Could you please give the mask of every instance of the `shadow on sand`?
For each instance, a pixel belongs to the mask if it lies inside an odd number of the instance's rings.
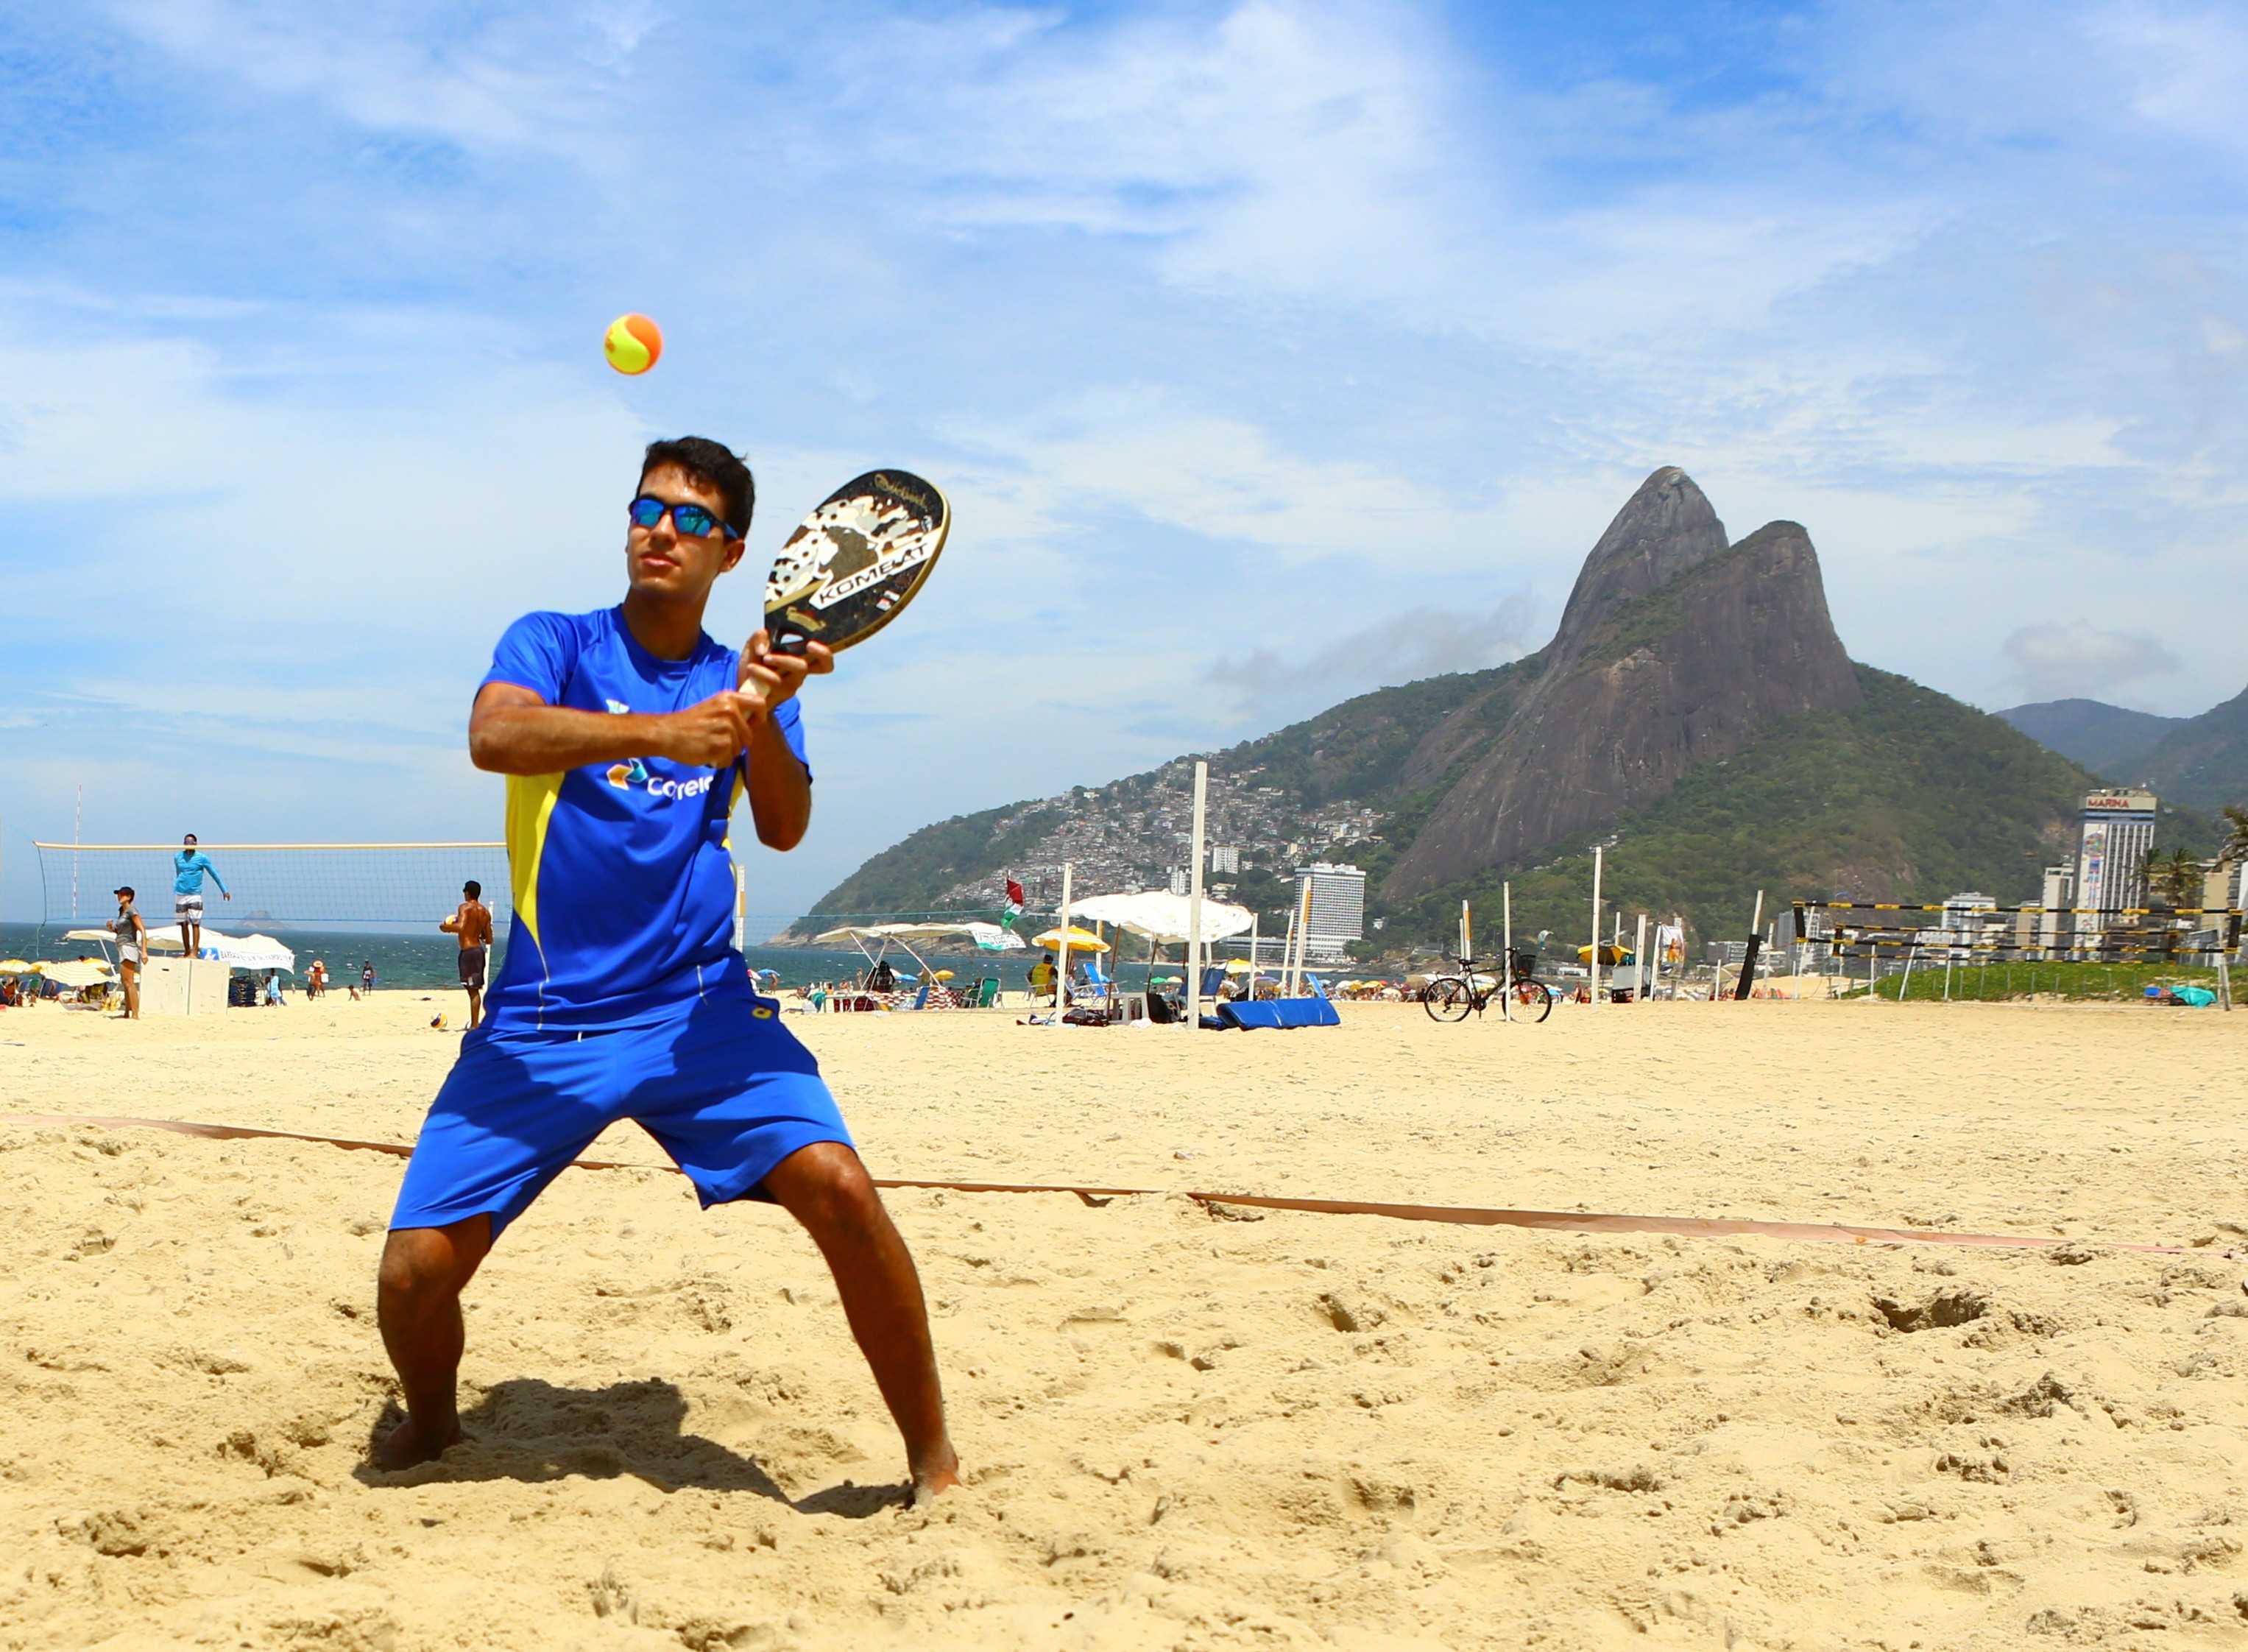
[[[535,1484],[579,1476],[597,1479],[629,1476],[666,1492],[688,1488],[751,1493],[801,1511],[860,1518],[910,1503],[910,1487],[903,1484],[863,1486],[849,1481],[793,1500],[757,1462],[701,1436],[682,1432],[688,1407],[681,1389],[661,1378],[616,1383],[600,1389],[568,1388],[535,1379],[514,1379],[495,1385],[462,1418],[464,1439],[438,1461],[392,1473],[364,1463],[353,1475],[369,1487],[389,1487],[509,1479]],[[395,1402],[386,1407],[368,1440],[369,1450],[404,1417]]]

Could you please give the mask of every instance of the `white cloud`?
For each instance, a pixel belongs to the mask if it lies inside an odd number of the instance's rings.
[[[476,14],[396,4],[338,9],[257,0],[113,0],[113,16],[156,46],[205,71],[235,76],[262,93],[319,99],[353,120],[376,127],[428,134],[476,148],[543,145],[572,148],[603,88],[597,67],[610,75],[624,65],[650,24],[647,8],[630,4],[604,7],[560,28],[544,9],[483,10]]]
[[[1991,703],[2026,673],[2090,668],[2196,709],[2238,687],[2248,387],[2248,275],[2241,263],[2240,18],[2221,6],[1840,2],[1654,69],[1620,45],[1581,74],[1510,55],[1525,11],[1485,38],[1407,0],[1227,0],[1082,15],[1048,7],[792,9],[639,0],[572,8],[127,0],[127,41],[85,25],[115,110],[45,159],[26,153],[0,353],[0,688],[14,712],[45,686],[101,683],[109,711],[0,734],[0,792],[106,753],[99,773],[312,811],[353,744],[409,769],[419,738],[445,755],[381,807],[483,808],[475,777],[452,781],[461,689],[513,610],[608,600],[614,471],[656,429],[704,428],[752,446],[771,530],[867,463],[908,463],[949,486],[961,527],[916,612],[823,687],[820,833],[786,877],[815,885],[931,816],[1107,778],[1349,689],[1383,614],[1433,641],[1409,664],[1498,656],[1498,593],[1556,607],[1601,524],[1652,466],[1686,463],[1736,529],[1791,515],[1812,530],[1854,653]],[[2178,669],[2109,642],[1991,646],[2060,591],[2128,643],[2159,636]],[[625,307],[660,315],[673,352],[646,380],[613,380],[592,354],[600,324]],[[754,577],[723,592],[714,629],[745,626]],[[120,623],[146,644],[125,666],[106,647]],[[1588,38],[1612,26],[1597,8],[1557,26]],[[104,743],[157,730],[156,756]]]
[[[2149,676],[2177,673],[2182,663],[2171,650],[2152,636],[2102,629],[2080,620],[2069,623],[2034,625],[2016,629],[2005,641],[2001,650],[2012,666],[2025,700],[2036,701],[2079,696],[2097,698]]]
[[[1275,648],[1255,648],[1239,659],[1223,656],[1205,670],[1207,682],[1236,693],[1243,716],[1278,719],[1312,713],[1358,692],[1449,673],[1480,670],[1518,656],[1529,648],[1536,609],[1527,594],[1517,593],[1483,614],[1424,607],[1391,614],[1292,659]]]

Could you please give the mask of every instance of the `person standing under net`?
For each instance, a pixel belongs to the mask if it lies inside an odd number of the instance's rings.
[[[107,926],[115,934],[120,956],[119,971],[123,993],[125,1018],[140,1018],[140,991],[139,975],[147,954],[147,933],[135,906],[135,890],[130,886],[121,886],[113,891],[119,902],[119,912]]]
[[[490,908],[481,902],[481,882],[471,879],[463,885],[463,900],[456,913],[441,922],[441,930],[458,937],[457,974],[469,999],[469,1030],[473,1031],[480,1025],[489,948],[493,936],[493,920]]]
[[[232,898],[209,858],[199,850],[197,835],[190,832],[183,836],[182,847],[175,856],[175,916],[179,927],[184,955],[188,958],[198,956],[204,905],[202,889],[204,878],[208,874],[225,901]]]

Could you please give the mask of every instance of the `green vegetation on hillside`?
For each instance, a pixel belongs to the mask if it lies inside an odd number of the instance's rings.
[[[2072,852],[2080,797],[2097,778],[1995,718],[1895,675],[1858,665],[1865,703],[1849,711],[1813,713],[1785,722],[1739,755],[1692,770],[1667,799],[1619,821],[1604,865],[1604,901],[1628,910],[1683,914],[1699,936],[1745,935],[1757,889],[1765,890],[1767,918],[1795,899],[1922,900],[1974,888],[2009,903],[2039,897],[2042,867]],[[1503,881],[1512,881],[1518,934],[1549,929],[1574,941],[1590,927],[1591,846],[1579,842],[1541,867],[1491,870],[1392,909],[1380,943],[1450,941],[1462,898],[1474,901],[1480,931],[1495,936]],[[2212,822],[2180,809],[2163,818],[2163,840],[2208,853],[2217,837]]]
[[[1310,719],[1219,753],[1218,763],[1231,772],[1260,766],[1259,782],[1292,793],[1310,808],[1343,799],[1380,806],[1395,799],[1407,761],[1424,737],[1446,717],[1475,702],[1463,737],[1474,748],[1499,730],[1511,711],[1514,696],[1534,677],[1543,656],[1532,655],[1484,671],[1443,675],[1359,696]]]
[[[2127,771],[2165,797],[2183,804],[2213,811],[2225,805],[2248,801],[2248,690],[2171,729],[2158,744],[2131,759]]]
[[[1055,813],[1020,802],[942,821],[923,828],[869,860],[813,906],[814,913],[857,915],[932,912],[936,895],[955,884],[1003,867],[1034,846],[1057,823]],[[997,831],[1003,819],[1027,810],[1031,812],[1004,834]]]

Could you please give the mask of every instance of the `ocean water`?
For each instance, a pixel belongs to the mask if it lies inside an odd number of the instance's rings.
[[[457,990],[456,942],[436,932],[408,933],[302,929],[276,925],[267,930],[297,955],[298,970],[289,980],[299,984],[315,957],[325,961],[334,989],[359,978],[362,963],[374,963],[379,989]],[[749,947],[744,953],[752,968],[778,972],[782,988],[846,980],[864,971],[867,960],[853,949]],[[100,949],[90,943],[63,941],[60,928],[0,922],[0,956],[40,963],[99,955]],[[1027,988],[1027,970],[1038,955],[1024,951],[1002,954],[932,955],[933,967],[953,970],[960,982],[997,974],[1007,991]],[[489,970],[495,978],[505,951],[505,923]],[[915,968],[910,958],[893,953],[893,967],[909,972]]]

